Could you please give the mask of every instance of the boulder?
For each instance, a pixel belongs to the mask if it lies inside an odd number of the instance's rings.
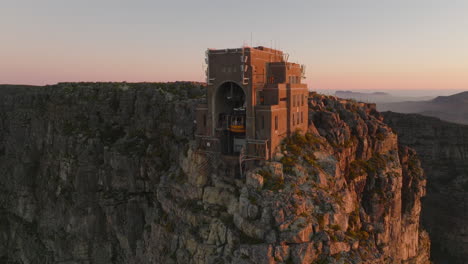
[[[280,237],[281,241],[283,241],[287,243],[300,243],[309,242],[313,233],[313,228],[312,223],[307,222],[305,218],[301,217],[300,217],[291,224],[281,232]]]
[[[295,244],[291,246],[291,258],[294,264],[309,264],[314,262],[318,257],[318,253],[314,246],[314,243],[302,243],[300,244]]]
[[[262,176],[258,174],[253,172],[249,172],[246,176],[246,185],[252,188],[257,189],[261,189],[263,188],[264,180]]]
[[[350,251],[351,248],[349,244],[345,242],[340,242],[336,241],[336,242],[331,241],[330,244],[330,255],[333,255],[342,252],[346,252]]]

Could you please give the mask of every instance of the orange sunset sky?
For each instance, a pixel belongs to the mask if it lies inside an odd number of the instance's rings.
[[[453,89],[468,90],[468,1],[402,1],[253,1],[140,1],[104,0],[99,1],[19,0],[3,0],[0,12],[0,83],[19,84],[50,84],[67,81],[145,81],[150,82],[183,80],[204,81],[203,65],[204,53],[207,48],[232,48],[244,45],[263,45],[281,49],[290,54],[290,60],[306,65],[307,82],[311,89]]]

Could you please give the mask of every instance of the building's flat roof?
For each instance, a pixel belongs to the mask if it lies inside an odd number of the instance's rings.
[[[280,62],[269,62],[270,65],[276,66],[280,66],[285,65],[298,67],[302,66],[300,64],[291,62],[282,61]]]
[[[211,53],[231,53],[242,52],[242,49],[246,49],[250,50],[251,49],[266,52],[279,54],[283,54],[283,51],[265,47],[263,46],[252,47],[248,46],[244,46],[240,48],[232,48],[218,49],[214,49],[210,48],[207,50]]]

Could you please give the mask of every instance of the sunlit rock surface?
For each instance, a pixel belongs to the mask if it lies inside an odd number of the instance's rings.
[[[468,263],[468,137],[468,126],[442,121],[436,118],[412,114],[404,114],[384,112],[385,120],[399,135],[400,142],[415,149],[420,159],[428,180],[427,196],[423,200],[422,223],[430,235],[432,243],[431,254],[435,264]]]
[[[426,182],[414,151],[399,145],[397,137],[371,106],[319,95],[310,95],[309,130],[286,139],[272,161],[252,165],[242,178],[235,176],[220,156],[200,154],[194,147],[194,108],[202,99],[203,90],[198,85],[183,83],[167,84],[81,83],[29,88],[3,88],[0,92],[0,189],[0,262],[25,263],[428,263],[429,237],[420,227],[419,216]]]

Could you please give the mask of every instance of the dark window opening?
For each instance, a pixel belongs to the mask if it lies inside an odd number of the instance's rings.
[[[207,122],[206,115],[203,115],[203,126],[206,127],[207,126]]]
[[[278,130],[278,116],[275,116],[275,130]]]

